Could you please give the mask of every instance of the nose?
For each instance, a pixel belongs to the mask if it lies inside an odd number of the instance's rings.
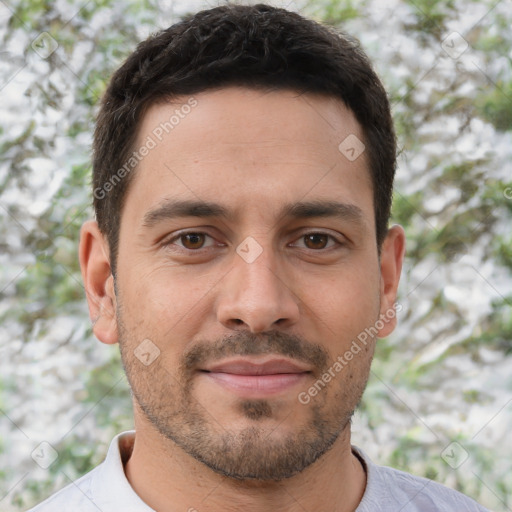
[[[271,249],[265,248],[259,256],[252,262],[247,261],[238,254],[234,254],[233,269],[225,275],[220,284],[221,288],[217,301],[217,315],[218,321],[228,328],[238,330],[247,329],[254,333],[266,331],[278,327],[282,328],[291,326],[299,320],[299,298],[293,293],[291,280],[278,269]]]

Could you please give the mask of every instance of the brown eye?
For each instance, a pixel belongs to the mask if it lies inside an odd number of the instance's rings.
[[[182,234],[179,238],[183,246],[187,249],[201,249],[205,241],[205,233],[185,233],[187,234]]]
[[[204,232],[190,231],[185,231],[177,234],[172,238],[163,242],[162,245],[168,249],[168,250],[181,252],[183,254],[192,255],[197,252],[199,254],[203,250],[212,249],[215,247],[223,247],[225,244],[220,244],[210,235]]]
[[[303,236],[304,240],[306,246],[310,249],[322,249],[326,247],[329,239],[329,235],[318,233],[308,234]]]

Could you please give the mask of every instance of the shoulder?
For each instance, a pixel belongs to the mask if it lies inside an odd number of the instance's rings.
[[[105,459],[102,463],[80,478],[59,491],[27,512],[112,512],[122,510],[126,512],[131,511],[146,512],[151,511],[140,499],[130,485],[124,473],[124,462],[130,457],[135,435],[135,431],[128,431],[117,435],[111,442]]]
[[[95,474],[99,471],[100,465],[88,473],[51,496],[47,499],[28,511],[29,512],[62,512],[68,510],[72,510],[78,512],[97,512],[98,508],[94,502],[91,489],[91,485]]]
[[[367,487],[362,500],[356,512],[367,512],[378,510],[383,512],[400,510],[404,512],[490,512],[467,496],[430,479],[415,476],[393,468],[375,465],[363,451],[353,446],[353,452],[357,454],[366,466],[367,472]]]

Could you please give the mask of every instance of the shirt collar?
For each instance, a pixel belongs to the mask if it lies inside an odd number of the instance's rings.
[[[123,432],[114,437],[110,444],[105,461],[99,466],[91,484],[91,488],[94,501],[102,512],[117,512],[121,510],[125,512],[155,512],[136,493],[131,486],[124,472],[124,465],[129,458],[133,449],[135,437],[135,430]],[[359,448],[352,446],[352,451],[362,463],[367,477],[366,489],[360,506],[369,498],[369,490],[372,486],[375,477],[371,462],[368,456]]]
[[[135,438],[135,430],[120,433],[114,437],[110,444],[105,461],[100,465],[92,480],[91,487],[92,495],[95,503],[102,512],[117,512],[121,510],[124,512],[154,512],[134,491],[125,475],[123,463],[127,461],[132,451]]]

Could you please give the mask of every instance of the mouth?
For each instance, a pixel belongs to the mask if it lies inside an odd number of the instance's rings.
[[[303,364],[283,358],[262,360],[239,358],[225,361],[203,368],[200,371],[207,379],[227,390],[245,397],[255,398],[285,392],[296,386],[311,375],[312,370]]]

